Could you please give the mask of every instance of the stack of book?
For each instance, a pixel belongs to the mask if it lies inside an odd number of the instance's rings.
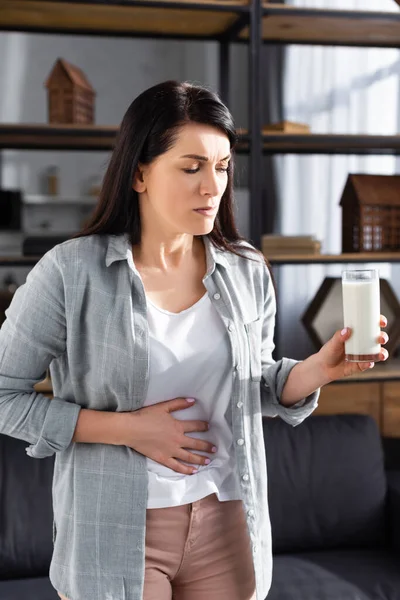
[[[263,134],[275,133],[298,134],[308,134],[311,132],[310,127],[308,124],[294,122],[285,120],[275,123],[271,123],[266,125],[262,127]]]
[[[321,242],[311,235],[289,236],[267,234],[262,236],[262,253],[268,258],[278,255],[320,254],[321,248]]]
[[[262,132],[264,135],[273,134],[310,134],[311,132],[310,126],[308,124],[289,121],[284,120],[279,122],[266,124],[262,128]],[[247,129],[240,128],[236,130],[238,135],[246,135],[249,133]]]

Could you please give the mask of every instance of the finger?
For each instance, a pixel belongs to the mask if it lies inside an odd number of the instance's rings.
[[[185,420],[181,422],[184,434],[185,433],[189,432],[204,431],[208,431],[209,427],[209,423],[205,421],[191,420]]]
[[[164,402],[166,410],[170,413],[175,411],[184,409],[190,407],[188,406],[192,406],[195,402],[193,398],[178,398],[170,400]]]
[[[180,447],[187,448],[194,450],[201,451],[210,453],[214,453],[217,451],[217,447],[211,443],[206,441],[196,439],[188,436],[184,436],[184,439]]]
[[[384,348],[382,348],[380,354],[380,360],[383,361],[387,360],[389,356],[389,355],[388,351]]]
[[[388,342],[389,338],[388,334],[385,332],[381,332],[381,333],[378,339],[378,343],[382,344],[386,344]]]
[[[387,325],[387,319],[384,315],[380,315],[380,326],[382,327],[386,327]]]
[[[376,363],[372,362],[363,362],[361,363],[357,363],[357,366],[360,371],[365,371],[374,367]]]
[[[206,456],[201,455],[190,452],[182,448],[174,457],[187,463],[191,463],[195,465],[206,465],[210,463],[211,459]]]
[[[347,327],[344,327],[341,331],[337,332],[336,332],[335,336],[339,339],[340,343],[350,338],[351,334],[351,329]]]
[[[184,465],[174,458],[171,458],[167,461],[166,466],[177,472],[182,474],[189,475],[194,474],[198,472],[198,468],[185,465]]]

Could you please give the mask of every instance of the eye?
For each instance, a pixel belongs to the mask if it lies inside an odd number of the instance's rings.
[[[198,172],[199,171],[199,167],[198,167],[194,169],[184,169],[184,172],[190,174],[194,174]]]
[[[225,168],[221,167],[216,169],[218,170],[217,171],[221,172],[222,173],[227,173],[228,171],[228,167]]]

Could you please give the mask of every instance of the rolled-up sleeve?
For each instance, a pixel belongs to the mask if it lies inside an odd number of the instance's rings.
[[[25,283],[16,290],[10,305],[5,313],[6,318],[0,330],[0,433],[27,441],[31,444],[26,450],[28,455],[35,458],[44,458],[68,447],[72,439],[81,407],[75,403],[55,397],[51,399],[34,390],[34,385],[43,380],[50,363],[66,351],[66,324],[63,277],[58,264],[56,247],[42,257],[29,273]]]
[[[265,267],[264,282],[264,309],[262,331],[262,349],[261,354],[262,360],[261,398],[262,412],[263,416],[280,417],[288,423],[294,426],[299,424],[314,411],[318,404],[319,390],[289,407],[283,406],[280,402],[281,395],[291,370],[299,361],[286,358],[276,361],[272,358],[274,347],[274,335],[276,308],[276,298],[271,276]]]

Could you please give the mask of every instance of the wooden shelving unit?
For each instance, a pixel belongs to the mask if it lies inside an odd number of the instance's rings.
[[[300,44],[400,48],[400,12],[358,11],[299,8],[261,0],[0,0],[0,31],[11,31],[153,38],[215,40],[219,42],[221,71],[220,93],[228,105],[229,42],[238,41],[249,45],[249,115],[250,135],[240,135],[237,150],[241,154],[249,154],[252,206],[251,237],[257,243],[263,232],[262,212],[262,155],[285,154],[400,154],[400,136],[304,134],[262,134],[260,116],[262,102],[260,82],[263,74],[261,59],[261,44]],[[393,360],[377,364],[373,369],[325,387],[321,396],[320,413],[360,412],[373,415],[385,436],[400,436],[400,404],[397,399],[400,394],[400,361]],[[0,149],[41,150],[67,150],[110,151],[114,144],[118,126],[103,127],[53,126],[35,124],[2,124],[0,128]],[[269,257],[272,266],[311,264],[400,262],[400,252],[329,255],[284,255]],[[41,256],[0,257],[0,266],[34,266]],[[51,395],[51,382],[47,380],[36,385],[38,391]]]
[[[246,0],[186,0],[182,1],[156,0],[120,0],[107,4],[99,0],[0,0],[0,25],[2,30],[63,33],[81,33],[87,35],[140,36],[209,39],[224,35],[232,28],[238,40],[247,41],[249,37],[248,15],[250,3]],[[264,1],[262,9],[262,38],[265,43],[283,43],[388,47],[400,47],[400,14],[395,12],[312,9],[281,5]]]
[[[0,31],[10,31],[162,38],[215,40],[219,42],[221,71],[220,85],[222,97],[228,102],[229,42],[240,41],[249,45],[249,98],[251,135],[239,137],[237,153],[250,155],[250,183],[252,200],[251,237],[257,245],[263,232],[262,213],[262,155],[297,153],[304,154],[400,154],[400,136],[326,135],[319,134],[301,135],[276,134],[262,135],[259,115],[262,103],[260,83],[263,71],[260,56],[261,44],[318,44],[338,46],[359,46],[400,47],[400,12],[360,11],[312,9],[281,5],[265,0],[114,0],[107,2],[103,0],[0,0]],[[0,149],[110,151],[113,147],[117,127],[75,128],[50,128],[45,125],[0,125]]]
[[[117,0],[107,4],[100,0],[0,0],[0,29],[14,31],[47,32],[69,34],[104,35],[139,37],[158,37],[180,39],[214,39],[225,34],[231,29],[242,29],[244,23],[248,24],[249,6],[247,0],[204,0],[200,1],[190,0],[172,2],[167,0]]]
[[[340,46],[375,47],[389,47],[398,48],[400,44],[400,12],[385,12],[315,9],[280,5],[268,2],[263,2],[262,35],[264,43],[301,44]],[[248,38],[248,28],[246,28],[238,35],[242,39]]]

